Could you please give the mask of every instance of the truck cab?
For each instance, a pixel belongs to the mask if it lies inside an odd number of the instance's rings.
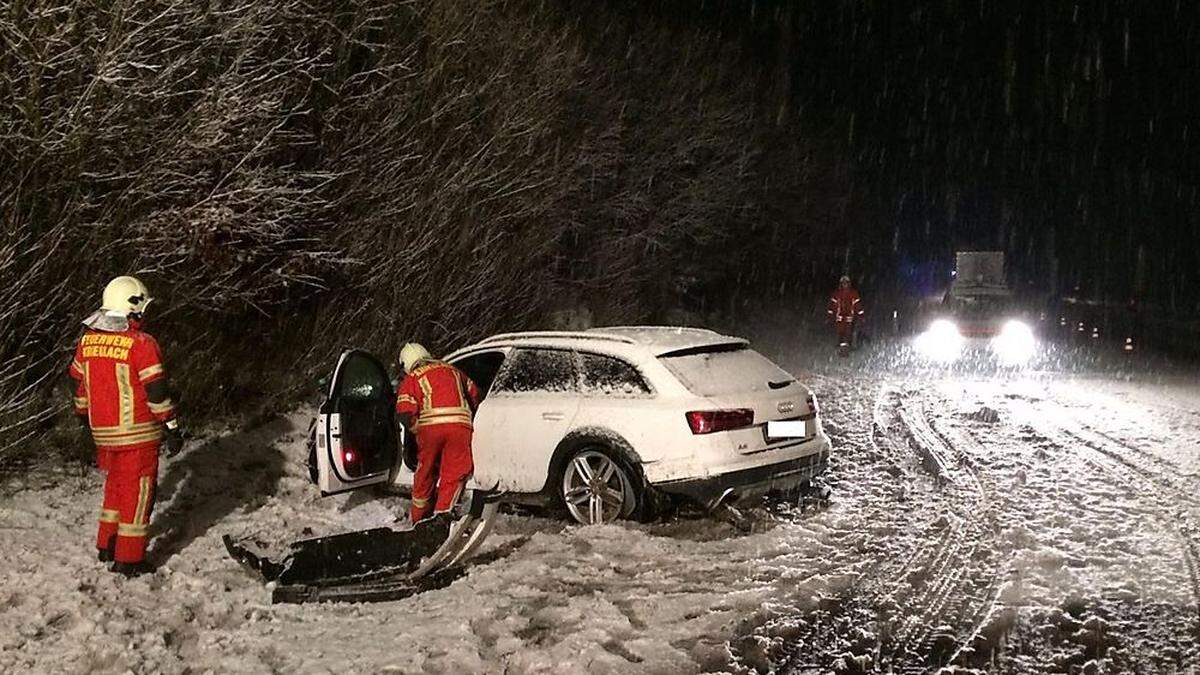
[[[927,361],[947,364],[965,361],[981,364],[995,362],[1005,366],[1023,367],[1032,361],[1039,347],[1032,325],[1006,279],[1004,253],[1000,251],[960,251],[956,255],[952,281],[924,331],[916,337],[914,344],[917,354]]]
[[[942,313],[945,318],[953,321],[964,338],[993,338],[1000,334],[1006,322],[1012,319],[1018,312],[1013,293],[1006,280],[1004,268],[1004,253],[1000,251],[961,251],[956,254],[955,268],[951,285],[943,298]]]

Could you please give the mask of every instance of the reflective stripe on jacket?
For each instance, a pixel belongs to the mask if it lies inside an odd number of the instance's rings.
[[[839,288],[833,294],[829,302],[827,313],[838,321],[853,321],[864,314],[858,292],[852,288]]]
[[[162,422],[174,417],[174,407],[170,399],[151,404],[146,393],[147,385],[166,376],[159,348],[154,338],[136,328],[118,332],[110,332],[88,329],[79,340],[69,370],[70,375],[78,382],[73,406],[78,414],[87,416],[98,449],[123,450],[160,442],[162,435]]]

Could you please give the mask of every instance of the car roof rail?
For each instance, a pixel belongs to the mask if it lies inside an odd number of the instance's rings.
[[[542,331],[538,332],[522,332],[498,334],[482,340],[479,344],[486,344],[504,341],[547,339],[592,340],[608,341],[634,345],[638,344],[636,340],[626,336],[601,333],[566,331]]]
[[[701,333],[716,335],[721,335],[713,330],[708,328],[688,326],[678,326],[656,325],[643,326],[633,325],[618,325],[614,326],[607,326],[590,329],[599,332],[610,331],[653,332],[666,333],[682,333],[686,332]]]

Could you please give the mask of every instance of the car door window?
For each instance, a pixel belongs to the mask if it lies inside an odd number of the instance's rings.
[[[386,372],[375,359],[361,352],[354,352],[345,359],[339,372],[335,396],[344,401],[361,402],[371,402],[388,399],[392,393],[390,381]]]
[[[596,354],[582,353],[583,391],[584,396],[603,397],[643,397],[651,394],[650,388],[643,377],[633,365],[619,358]]]
[[[538,349],[519,349],[510,356],[504,369],[498,377],[493,390],[497,392],[521,393],[532,392],[569,392],[578,390],[578,372],[575,353],[564,350]]]
[[[501,351],[489,351],[470,355],[454,361],[454,365],[465,373],[478,387],[482,396],[486,397],[491,389],[499,371],[505,360],[505,354]]]

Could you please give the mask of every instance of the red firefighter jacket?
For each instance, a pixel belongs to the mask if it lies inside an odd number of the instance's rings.
[[[837,322],[853,322],[864,314],[858,292],[852,288],[837,288],[830,299],[827,312]]]
[[[127,450],[154,444],[162,439],[162,423],[174,417],[174,407],[169,398],[157,403],[150,402],[145,386],[166,376],[156,339],[132,325],[127,331],[109,332],[88,329],[79,340],[69,372],[78,383],[75,398],[76,414],[87,415],[97,448],[108,450]]]
[[[441,424],[457,424],[471,428],[473,413],[480,403],[480,393],[474,382],[460,370],[446,363],[438,361],[429,361],[412,370],[404,379],[398,388],[396,408],[397,413],[411,415],[416,429]]]

